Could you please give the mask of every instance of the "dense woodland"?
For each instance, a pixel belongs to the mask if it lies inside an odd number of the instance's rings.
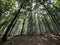
[[[58,36],[60,36],[60,0],[0,0],[0,35],[2,38],[1,39],[2,41],[6,41],[8,36],[12,36],[21,35],[19,36],[27,35],[31,36],[36,34],[39,35],[48,34],[48,33]]]

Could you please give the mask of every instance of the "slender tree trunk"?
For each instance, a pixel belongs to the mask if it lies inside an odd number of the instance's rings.
[[[37,20],[35,19],[37,19],[35,15],[33,17],[33,33],[36,34],[37,34],[38,29],[37,26]]]
[[[60,15],[59,17],[60,13],[55,9],[53,12],[56,19],[59,23],[60,24],[59,20],[60,22]]]
[[[27,34],[29,35],[33,35],[33,20],[32,15],[33,14],[29,13],[29,18],[28,22],[29,20],[28,25],[28,29]]]
[[[23,3],[20,7],[20,8],[12,21],[7,28],[4,35],[3,34],[2,41],[8,40],[7,39],[7,35],[10,29],[16,18],[17,18],[20,11],[23,5]]]
[[[39,14],[38,17],[38,25],[39,23],[38,27],[39,25],[40,34],[42,35],[41,27],[41,23],[39,18]]]
[[[10,36],[11,32],[15,25],[17,21],[18,20],[15,20],[11,27],[9,31],[8,36]]]
[[[59,28],[58,24],[52,15],[54,14],[51,14],[47,7],[42,3],[42,4],[45,8],[47,11],[49,15],[49,17],[50,15],[52,19],[57,27],[58,30],[56,31],[58,32],[60,28]]]
[[[44,22],[46,23],[44,24],[48,27],[49,31],[47,31],[53,33],[53,31],[52,31],[48,22],[45,16],[43,14],[44,17],[43,22]],[[45,20],[45,21],[44,21],[44,20]]]
[[[21,33],[20,35],[22,36],[24,29],[24,27],[26,18],[25,16],[23,21]]]
[[[8,26],[4,25],[6,26],[3,26],[2,30],[1,28],[0,31],[1,33],[0,34],[3,35],[4,31],[4,29]]]

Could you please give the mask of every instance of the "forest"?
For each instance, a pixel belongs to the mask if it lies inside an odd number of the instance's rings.
[[[0,45],[60,45],[60,0],[0,0]]]

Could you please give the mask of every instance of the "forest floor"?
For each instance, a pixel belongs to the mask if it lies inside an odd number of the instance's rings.
[[[28,36],[27,35],[23,36],[17,36],[11,37],[13,36],[8,37],[8,41],[5,42],[4,45],[60,45],[60,36],[56,36],[52,34],[43,34],[45,35],[40,35]]]

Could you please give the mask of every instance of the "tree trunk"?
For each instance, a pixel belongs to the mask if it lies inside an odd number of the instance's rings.
[[[51,14],[47,7],[42,3],[43,7],[44,6],[48,13],[50,17],[51,17],[57,28],[57,32],[59,33],[59,29],[60,29],[58,24],[55,19],[53,15],[52,17],[53,14]]]
[[[21,33],[20,35],[22,36],[24,29],[24,27],[26,18],[25,16],[23,21]]]
[[[28,19],[29,23],[28,21],[28,27],[27,34],[29,35],[33,35],[33,20],[32,15],[33,14],[29,13],[29,21]]]
[[[17,21],[18,20],[15,20],[11,27],[9,31],[8,36],[10,36],[11,32],[15,25]]]
[[[23,5],[23,3],[20,7],[20,8],[12,21],[7,28],[2,38],[2,42],[3,41],[7,40],[7,35],[10,29],[16,18],[17,18],[20,11]]]

